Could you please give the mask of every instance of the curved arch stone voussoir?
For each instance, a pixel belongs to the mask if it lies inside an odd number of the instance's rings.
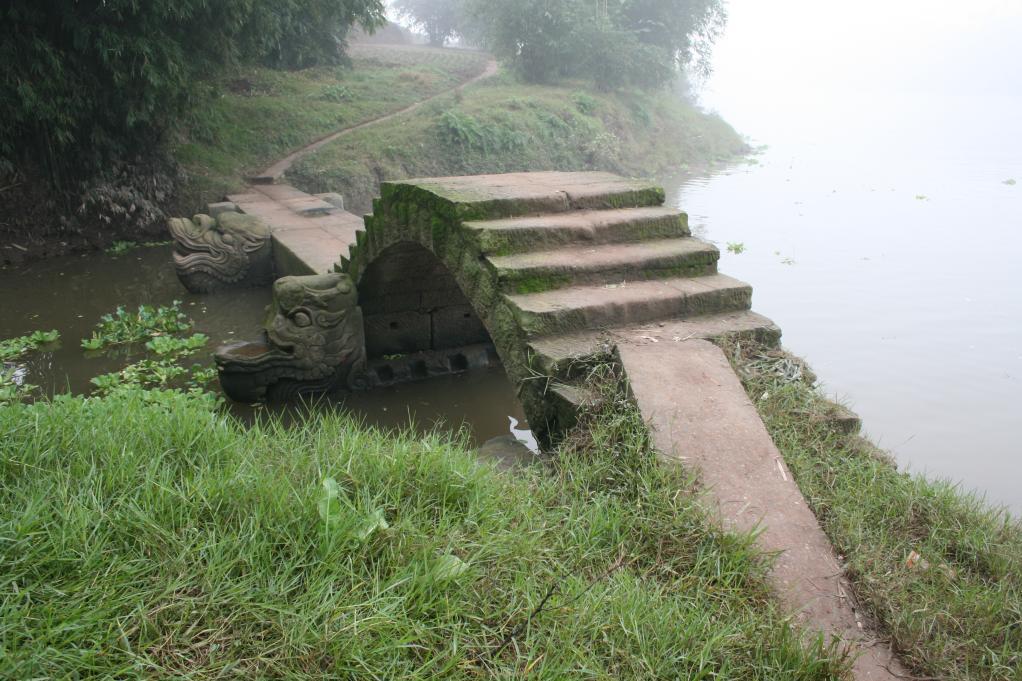
[[[253,216],[231,211],[218,212],[216,218],[201,213],[191,218],[170,218],[168,228],[175,242],[174,257],[175,267],[179,278],[188,290],[197,293],[208,293],[225,288],[264,285],[272,281],[273,268],[271,234],[269,227]]]

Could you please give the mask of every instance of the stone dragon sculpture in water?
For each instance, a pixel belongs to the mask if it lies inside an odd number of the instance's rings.
[[[282,277],[273,284],[273,297],[263,339],[255,342],[240,342],[221,347],[215,355],[222,387],[231,399],[246,402],[287,400],[301,395],[343,388],[356,390],[368,387],[363,322],[356,291],[351,279],[346,274],[332,273],[319,275]]]
[[[253,216],[225,210],[214,217],[202,213],[192,218],[170,218],[168,228],[175,242],[174,261],[178,277],[189,291],[196,293],[208,293],[228,287],[267,285],[272,279],[273,269],[270,230],[263,222]]]

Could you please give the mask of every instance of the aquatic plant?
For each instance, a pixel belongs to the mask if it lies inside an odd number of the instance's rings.
[[[9,361],[37,349],[42,346],[57,342],[60,337],[59,331],[55,330],[48,331],[36,331],[31,334],[9,339],[0,340],[0,361]]]
[[[104,251],[109,255],[116,256],[129,252],[138,246],[137,242],[133,241],[123,241],[120,240],[112,242],[114,243]]]
[[[89,380],[100,394],[107,394],[115,389],[127,386],[143,388],[166,388],[179,387],[191,390],[200,389],[217,377],[215,368],[207,365],[195,364],[189,369],[181,365],[181,360],[205,346],[209,339],[204,334],[198,333],[185,338],[173,336],[156,336],[145,344],[146,349],[156,354],[155,358],[147,357],[131,364],[118,371],[97,376]]]
[[[172,355],[180,356],[191,354],[207,344],[209,337],[201,333],[197,333],[185,338],[181,338],[173,336],[157,336],[147,342],[145,347],[159,355]]]
[[[140,305],[135,313],[128,312],[124,307],[119,306],[114,313],[103,315],[90,338],[83,339],[81,345],[87,350],[98,350],[115,345],[141,342],[160,335],[177,333],[188,330],[192,324],[180,310],[180,301],[174,301],[170,306],[153,307],[148,305]]]

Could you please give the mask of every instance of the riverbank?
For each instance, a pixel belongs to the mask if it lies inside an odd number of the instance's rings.
[[[828,401],[815,386],[816,377],[801,358],[746,343],[730,343],[727,349],[733,364],[806,499],[837,552],[854,590],[855,607],[870,618],[907,667],[921,678],[1018,680],[1022,662],[1022,522],[952,484],[898,471],[891,457],[858,432],[858,420],[848,410]]]
[[[0,236],[0,264],[9,265],[85,250],[108,247],[116,241],[151,241],[163,234],[166,215],[190,215],[246,185],[246,179],[282,158],[330,134],[396,113],[418,102],[437,97],[416,110],[350,133],[295,164],[285,179],[304,190],[341,192],[352,211],[367,212],[382,180],[423,176],[530,170],[606,170],[637,176],[678,171],[702,172],[748,151],[741,137],[719,117],[702,112],[674,92],[622,91],[608,94],[581,82],[546,86],[525,84],[504,73],[462,90],[456,88],[483,73],[491,57],[476,51],[393,45],[357,45],[350,48],[351,65],[287,71],[251,67],[237,70],[215,82],[195,84],[208,100],[169,134],[151,159],[123,169],[99,186],[85,188],[81,205],[65,205],[67,197],[37,196],[26,179],[0,189]]]
[[[667,172],[706,172],[749,151],[743,140],[725,121],[688,103],[678,93],[634,91],[601,92],[581,82],[546,85],[524,84],[506,74],[501,74],[429,103],[415,112],[350,134],[297,161],[286,174],[287,181],[306,192],[338,191],[356,212],[369,212],[381,181],[420,177],[542,170],[603,170],[640,177]]]
[[[296,161],[284,179],[306,192],[340,192],[351,211],[368,213],[382,181],[412,177],[537,170],[605,170],[639,176],[678,170],[704,171],[748,151],[741,137],[719,117],[700,111],[676,92],[601,92],[582,82],[541,85],[523,83],[508,74],[500,74],[455,91],[456,86],[481,73],[489,57],[472,51],[393,46],[362,46],[354,49],[352,70],[311,70],[283,78],[276,72],[255,69],[249,77],[250,92],[224,96],[203,123],[212,127],[209,135],[192,133],[173,150],[189,176],[178,202],[180,212],[188,212],[241,187],[247,178],[271,163],[339,128],[353,127],[393,113],[414,102],[437,97],[416,109],[353,131]],[[323,103],[323,99],[340,88],[345,93],[335,101]]]
[[[656,464],[647,432],[630,401],[613,391],[544,466],[501,472],[472,453],[463,435],[367,429],[329,405],[289,424],[259,422],[251,428],[229,416],[210,395],[138,389],[181,381],[174,356],[160,354],[100,383],[109,397],[60,396],[19,405],[26,389],[12,384],[0,402],[0,455],[0,524],[14,597],[0,601],[0,622],[23,643],[4,656],[11,676],[46,673],[50,664],[139,676],[192,669],[210,676],[231,664],[269,673],[301,672],[292,658],[362,662],[397,672],[442,658],[447,676],[513,673],[532,665],[552,679],[584,668],[639,679],[643,668],[686,679],[697,646],[700,665],[730,678],[841,678],[834,653],[797,645],[764,580],[769,559],[755,551],[750,538],[721,532],[698,501],[699,480]],[[806,499],[838,552],[859,614],[919,677],[1016,679],[1022,652],[1017,614],[1022,608],[1022,527],[949,485],[899,473],[884,453],[857,434],[854,416],[828,402],[813,387],[815,378],[801,359],[746,343],[726,349]],[[379,542],[345,541],[322,547],[328,523],[317,515],[328,477],[345,488],[347,532],[383,509]],[[404,586],[403,577],[428,575],[434,562],[451,554],[473,567],[470,584]],[[338,642],[351,618],[375,623],[367,647],[356,650]],[[401,658],[402,669],[387,666],[393,640],[413,640],[427,651],[421,659]],[[373,577],[345,566],[369,562],[382,570],[368,592],[324,591],[327,584],[364,584]],[[53,349],[24,340],[12,345],[16,359],[43,358]],[[514,646],[479,668],[480,655],[500,646],[512,631]],[[553,587],[560,602],[524,621]],[[309,630],[328,611],[335,614],[326,633]],[[264,661],[254,652],[269,641],[274,654]],[[603,657],[610,639],[619,657]],[[607,628],[623,618],[627,631]],[[462,649],[442,648],[456,637]],[[73,333],[63,343],[79,347]],[[692,635],[678,644],[678,630]]]
[[[290,71],[250,68],[217,85],[226,92],[178,133],[169,148],[183,169],[186,177],[174,201],[179,214],[192,214],[207,203],[244,188],[247,179],[292,152],[334,132],[371,121],[450,90],[482,73],[491,57],[477,51],[389,45],[357,45],[350,48],[351,65]]]
[[[0,656],[2,675],[19,677],[72,669],[127,677],[189,672],[205,678],[234,667],[274,675],[322,670],[357,673],[357,668],[454,678],[530,673],[539,678],[572,678],[584,669],[619,678],[688,678],[698,670],[737,679],[841,679],[846,661],[834,652],[804,642],[778,610],[764,579],[770,560],[754,551],[751,537],[720,531],[698,501],[699,482],[681,469],[659,465],[635,408],[615,390],[543,464],[506,471],[478,458],[459,435],[368,429],[337,410],[316,411],[294,426],[264,420],[247,427],[225,414],[211,395],[123,387],[104,397],[70,397],[1,407],[0,527],[8,565],[0,621],[18,643]],[[811,388],[812,374],[798,358],[750,345],[728,346],[734,365],[813,510],[841,556],[857,610],[919,678],[1016,680],[1022,651],[1017,615],[1021,607],[1022,527],[950,486],[899,473],[883,453],[854,432],[854,421]]]

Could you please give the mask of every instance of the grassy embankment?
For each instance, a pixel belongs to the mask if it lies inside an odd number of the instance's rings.
[[[813,386],[811,372],[802,372],[799,380],[784,379],[799,373],[784,370],[800,360],[754,347],[731,346],[732,358],[747,389],[807,499],[838,552],[843,556],[860,605],[875,619],[906,663],[923,678],[1022,680],[1022,524],[950,484],[898,472],[889,458],[866,439],[832,426],[826,416],[834,407]]]
[[[582,82],[547,86],[525,84],[503,74],[433,101],[416,111],[345,136],[294,167],[286,179],[306,191],[339,191],[355,211],[367,211],[381,180],[415,176],[552,169],[573,170],[600,169],[641,176],[667,171],[702,168],[733,158],[747,149],[738,134],[720,118],[702,113],[671,92],[599,92]],[[487,57],[471,52],[376,46],[355,49],[352,67],[285,72],[254,68],[221,84],[227,94],[210,105],[173,144],[173,152],[190,177],[177,204],[186,213],[243,185],[243,178],[330,132],[387,114],[458,85],[483,69]]]
[[[721,118],[700,111],[672,92],[600,92],[581,82],[542,85],[523,84],[506,73],[467,87],[463,92],[441,97],[410,115],[359,131],[339,139],[295,164],[285,177],[294,185],[309,192],[338,191],[358,210],[368,210],[381,180],[413,177],[532,170],[606,170],[638,177],[679,170],[700,170],[734,158],[748,149],[738,134]]]
[[[452,88],[483,71],[489,57],[471,51],[416,49],[397,47],[360,46],[352,49],[352,67],[327,67],[293,71],[251,68],[240,71],[212,85],[223,94],[203,107],[174,135],[169,148],[186,173],[186,181],[176,202],[184,212],[196,210],[209,200],[219,200],[225,193],[242,188],[246,176],[259,171],[293,151],[339,129],[380,117]]]
[[[147,678],[180,674],[194,679],[242,675],[281,678],[506,678],[837,679],[843,664],[818,645],[804,646],[766,597],[762,561],[749,547],[750,539],[716,531],[688,491],[688,481],[656,464],[637,415],[619,400],[580,430],[549,468],[533,467],[512,475],[480,462],[455,437],[377,433],[334,413],[319,414],[300,427],[240,426],[204,396],[123,388],[104,398],[72,398],[0,407],[0,552],[0,675],[6,678],[79,677]]]

